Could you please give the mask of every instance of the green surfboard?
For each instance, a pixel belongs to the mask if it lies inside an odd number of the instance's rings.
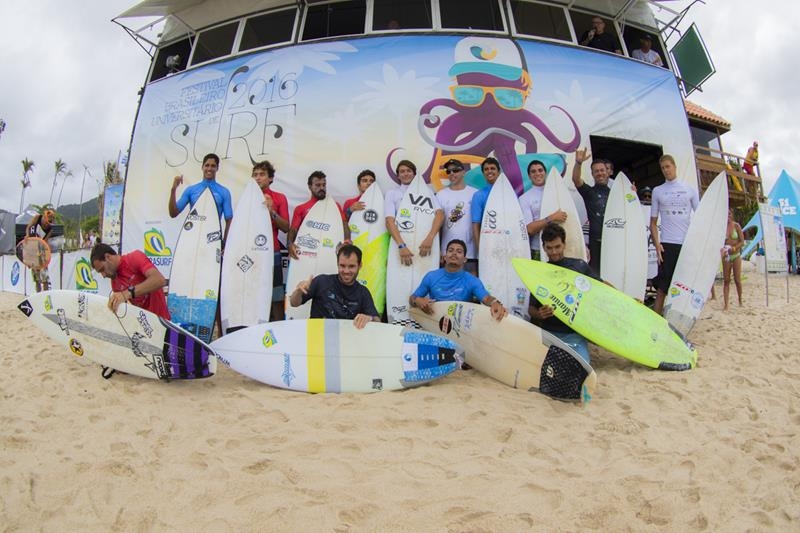
[[[663,370],[687,370],[696,366],[697,352],[680,338],[670,327],[665,319],[629,296],[603,283],[571,270],[535,260],[513,258],[512,263],[521,279],[534,296],[543,304],[552,306],[556,317],[588,340],[620,356],[646,366]]]

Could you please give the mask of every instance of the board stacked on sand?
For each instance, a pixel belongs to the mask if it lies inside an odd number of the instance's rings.
[[[264,202],[264,195],[254,180],[250,180],[237,204],[226,244],[222,267],[220,312],[223,333],[232,328],[239,328],[269,321],[273,284],[274,256],[273,234],[270,213]]]
[[[541,206],[541,217],[545,218],[559,210],[564,211],[567,215],[566,221],[562,224],[566,233],[566,239],[564,256],[587,260],[586,250],[581,222],[575,203],[564,180],[558,173],[551,169],[543,190]],[[547,256],[542,245],[541,252],[542,260],[546,260]]]
[[[601,265],[601,277],[619,290],[640,301],[644,300],[648,269],[648,246],[647,233],[640,203],[627,176],[621,171],[612,185],[607,202],[604,218],[602,234]]]
[[[127,304],[121,304],[115,315],[108,307],[108,298],[95,294],[77,291],[57,290],[32,294],[17,307],[42,331],[57,343],[69,349],[74,356],[129,374],[146,378],[167,380],[204,378],[215,374],[217,362],[212,350],[199,339],[172,323],[146,310]]]
[[[535,260],[513,259],[514,267],[533,294],[542,304],[551,306],[556,317],[588,340],[622,357],[649,367],[665,370],[688,370],[695,366],[698,354],[675,333],[665,319],[629,296],[603,283],[568,269]]]
[[[358,277],[358,282],[367,287],[372,296],[375,307],[379,314],[383,313],[386,302],[386,269],[389,247],[390,235],[386,228],[384,210],[384,197],[378,184],[374,181],[362,195],[360,201],[365,204],[365,209],[353,212],[349,220],[349,225],[352,243],[362,251],[362,264]]]
[[[215,320],[219,293],[222,235],[219,215],[210,189],[206,189],[195,204],[190,208],[180,232],[173,257],[169,281],[168,306],[172,321],[199,338],[207,342],[211,339]]]
[[[286,284],[285,311],[288,320],[309,318],[311,305],[310,300],[301,306],[292,307],[290,303],[290,296],[292,292],[301,281],[306,280],[310,277],[322,274],[334,274],[338,272],[336,253],[336,248],[344,240],[344,228],[341,211],[332,197],[326,195],[325,199],[317,201],[309,211],[298,230],[294,243],[297,250],[298,259],[290,258]]]
[[[489,307],[473,303],[448,301],[432,303],[434,312],[431,316],[417,308],[411,310],[412,317],[426,330],[444,334],[465,349],[464,361],[477,370],[509,386],[529,391],[536,390],[548,396],[559,399],[589,401],[593,394],[597,379],[594,371],[574,350],[552,335],[533,324],[510,314],[498,322],[493,318]]]
[[[412,265],[403,265],[400,260],[398,244],[392,241],[388,252],[387,269],[387,313],[389,324],[414,325],[409,314],[409,296],[419,285],[426,273],[439,268],[440,250],[439,233],[434,237],[430,254],[423,258],[419,252],[419,247],[430,231],[435,217],[434,192],[418,174],[409,185],[399,205],[395,221],[403,241],[414,254]]]
[[[720,172],[705,192],[692,219],[681,249],[664,305],[664,318],[685,338],[694,326],[710,293],[721,260],[720,251],[724,245],[728,214],[728,186],[726,172]]]
[[[488,196],[481,224],[479,250],[479,277],[490,294],[500,300],[512,314],[525,318],[529,317],[528,310],[529,292],[512,267],[510,259],[514,257],[530,258],[529,239],[521,208],[515,192],[506,176],[501,174],[496,181]]]
[[[215,340],[212,345],[220,360],[242,374],[272,386],[306,392],[371,392],[379,390],[394,390],[422,385],[451,373],[458,368],[456,343],[444,337],[427,332],[405,329],[401,326],[372,322],[359,331],[350,320],[309,319],[275,322],[248,327]]]

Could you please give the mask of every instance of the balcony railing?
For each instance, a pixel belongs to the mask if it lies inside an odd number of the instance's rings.
[[[755,175],[746,173],[741,169],[745,160],[745,156],[714,149],[706,146],[694,145],[696,162],[698,171],[698,184],[701,195],[719,173],[725,171],[728,176],[730,207],[734,207],[763,200],[762,181],[758,164],[754,165]]]

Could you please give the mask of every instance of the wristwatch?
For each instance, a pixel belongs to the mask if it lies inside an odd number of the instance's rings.
[[[135,292],[135,287],[132,285],[127,287],[127,290],[130,294],[131,299],[133,299],[136,297]]]

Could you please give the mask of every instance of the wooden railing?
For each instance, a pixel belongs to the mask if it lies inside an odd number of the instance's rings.
[[[729,179],[729,195],[732,206],[741,205],[755,201],[759,201],[763,199],[762,181],[758,164],[754,165],[755,175],[746,173],[742,170],[737,170],[737,165],[740,169],[745,160],[744,156],[710,148],[706,146],[694,145],[696,162],[698,171],[698,183],[701,195],[719,173],[725,170]]]

